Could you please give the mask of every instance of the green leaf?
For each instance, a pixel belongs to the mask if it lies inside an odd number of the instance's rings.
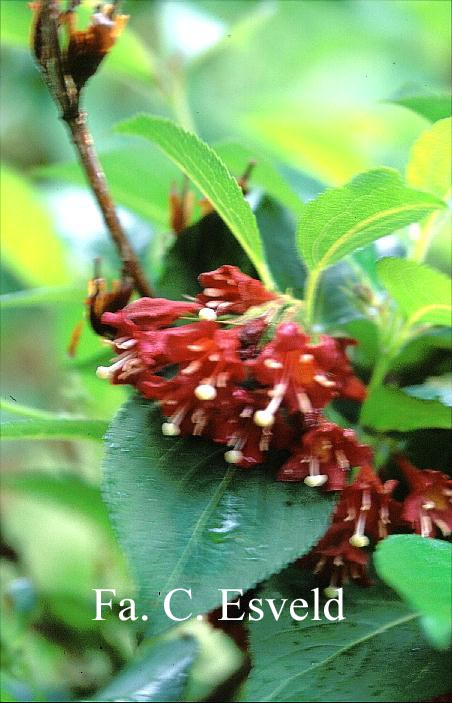
[[[282,598],[293,600],[302,597],[309,603],[309,617],[302,622],[291,619],[288,604],[278,622],[267,612],[262,621],[250,623],[250,646],[253,664],[246,691],[246,701],[312,701],[349,702],[424,701],[447,692],[451,683],[446,654],[430,650],[419,637],[418,617],[387,588],[378,583],[366,589],[348,584],[344,589],[344,614],[346,619],[340,622],[328,622],[320,609],[321,621],[313,621],[313,581],[300,570],[293,568],[274,578],[258,597],[276,599],[275,608],[279,608]]]
[[[204,613],[221,604],[221,588],[247,590],[308,550],[325,529],[332,507],[332,499],[303,485],[288,485],[274,481],[271,466],[246,471],[226,465],[223,458],[224,448],[193,438],[166,438],[161,432],[162,417],[157,407],[137,398],[127,403],[115,418],[107,436],[107,452],[104,464],[104,494],[121,542],[134,571],[141,596],[142,612],[147,613],[154,631],[164,630],[172,624],[162,607],[164,596],[173,588],[192,588],[192,600],[187,600],[187,594],[176,594],[173,599],[173,611],[183,615]]]
[[[41,502],[53,502],[87,517],[111,534],[111,527],[106,507],[102,500],[98,487],[88,483],[75,475],[55,475],[37,471],[32,473],[5,473],[2,478],[2,485],[4,489],[23,494]]]
[[[118,131],[143,137],[156,144],[181,168],[212,204],[246,252],[259,274],[263,282],[271,286],[272,280],[265,261],[263,248],[255,218],[237,183],[213,149],[192,134],[183,130],[174,123],[168,120],[148,115],[139,115],[117,126]]]
[[[406,319],[407,328],[416,324],[445,325],[451,325],[451,299],[452,295],[450,278],[424,264],[398,258],[384,258],[377,263],[377,269],[379,278],[391,296]]]
[[[48,420],[30,420],[11,422],[4,422],[2,425],[1,436],[2,440],[90,440],[100,441],[105,435],[108,425],[107,421],[84,418],[82,419],[64,418],[56,418],[50,421]]]
[[[237,177],[243,174],[250,162],[256,162],[250,178],[250,184],[259,186],[268,194],[295,213],[300,214],[303,207],[303,203],[300,198],[271,162],[257,150],[234,142],[224,142],[215,145],[215,150],[231,172]]]
[[[311,269],[321,270],[336,262],[356,249],[411,223],[419,220],[431,212],[445,206],[440,200],[430,195],[406,187],[396,171],[384,168],[370,171],[357,176],[343,187],[327,191],[306,205],[300,221],[297,233],[297,244],[306,264]]]
[[[390,586],[413,608],[420,612],[427,627],[426,633],[432,644],[439,649],[447,649],[451,644],[452,610],[451,594],[452,590],[452,545],[440,540],[424,538],[418,535],[393,535],[379,543],[374,559],[376,568],[381,578]]]
[[[418,385],[404,386],[403,391],[409,395],[416,398],[430,400],[437,400],[447,407],[452,407],[452,373],[446,373],[439,377],[433,376],[427,378],[422,384]]]
[[[451,95],[436,95],[426,96],[422,95],[408,96],[388,101],[407,108],[432,122],[446,118],[451,115]]]
[[[108,685],[91,701],[133,701],[150,702],[155,701],[160,703],[173,702],[184,700],[183,693],[187,682],[189,670],[193,663],[197,649],[196,641],[190,637],[186,636],[166,641],[158,641],[148,646],[144,645],[138,652],[138,656]]]
[[[422,400],[411,397],[401,390],[385,386],[375,388],[368,396],[362,407],[361,416],[361,423],[365,426],[371,427],[381,432],[392,431],[406,432],[423,428],[438,428],[449,429],[451,424],[450,410],[441,403],[433,400]]]
[[[301,298],[306,277],[306,270],[297,254],[295,239],[295,231],[296,227],[294,219],[287,209],[270,197],[264,197],[256,210],[256,217],[266,252],[266,258],[269,263],[270,270],[279,290],[284,291],[290,290],[292,294]]]
[[[164,255],[162,266],[162,271],[157,283],[157,288],[159,295],[173,299],[177,299],[187,295],[197,295],[200,291],[198,277],[200,273],[213,270],[225,263],[238,266],[242,271],[254,277],[257,273],[245,253],[224,223],[216,213],[211,213],[183,231],[176,238],[173,244]]]
[[[9,267],[19,279],[33,285],[65,284],[69,279],[68,267],[65,259],[64,248],[53,229],[50,218],[41,203],[36,193],[26,179],[2,165],[1,174],[1,244],[3,263]]]
[[[108,423],[103,420],[72,416],[64,413],[57,413],[49,412],[1,399],[0,404],[0,409],[10,415],[17,415],[26,419],[13,422],[10,418],[2,422],[1,439],[8,440],[54,439],[52,440],[68,439],[101,440],[106,432]]]
[[[30,289],[12,292],[0,295],[0,309],[2,310],[45,305],[50,304],[59,304],[68,302],[73,303],[78,303],[86,297],[86,287],[84,288],[65,286],[56,286],[54,287],[47,287]]]
[[[446,118],[439,121],[422,133],[413,146],[410,160],[407,166],[406,173],[407,184],[414,188],[434,194],[445,200],[451,187],[451,160],[452,138],[452,118]]]

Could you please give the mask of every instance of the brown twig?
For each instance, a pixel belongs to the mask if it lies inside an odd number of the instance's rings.
[[[139,260],[130,243],[118,217],[115,206],[108,188],[105,176],[95,150],[93,139],[88,129],[86,112],[80,111],[80,96],[81,88],[71,74],[67,76],[65,57],[61,51],[58,34],[58,29],[60,18],[57,0],[42,0],[35,23],[33,45],[35,54],[50,92],[61,111],[61,117],[69,129],[83,169],[100,208],[106,225],[123,263],[123,275],[128,276],[133,280],[137,290],[141,295],[152,297],[153,291],[145,275]],[[73,9],[79,4],[76,0],[72,0],[69,6]],[[93,64],[96,68],[101,58]],[[118,3],[114,3],[113,8],[117,8]]]
[[[104,220],[121,258],[123,265],[124,273],[132,278],[139,293],[144,296],[153,297],[153,292],[148,282],[137,257],[131,246],[119,220],[114,203],[109,192],[105,176],[95,151],[93,141],[86,124],[86,113],[80,111],[76,117],[63,118],[69,128],[83,168],[103,215]]]

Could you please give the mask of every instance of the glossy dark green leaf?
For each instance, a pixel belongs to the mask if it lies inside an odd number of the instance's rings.
[[[188,672],[193,663],[197,650],[196,641],[190,637],[182,637],[165,641],[160,641],[144,647],[124,670],[104,689],[91,700],[96,701],[136,701],[150,703],[155,701],[160,703],[181,701],[188,677]]]
[[[375,566],[381,578],[390,586],[412,607],[419,611],[423,616],[422,621],[429,639],[434,646],[440,649],[445,649],[451,645],[452,611],[452,544],[436,539],[427,539],[418,535],[393,535],[379,543],[375,556]]]
[[[290,601],[303,597],[310,606],[308,618],[301,622],[291,619],[288,607],[277,622],[267,610],[266,615],[260,622],[250,623],[250,646],[253,664],[247,687],[245,701],[297,701],[330,702],[424,701],[447,692],[452,682],[446,655],[430,650],[422,639],[418,621],[420,617],[395,596],[394,592],[378,583],[366,589],[350,585],[344,588],[344,614],[346,619],[340,622],[327,622],[322,613],[325,598],[321,599],[321,621],[313,621],[313,594],[310,589],[315,585],[311,578],[298,569],[290,569],[271,580],[258,597],[276,599],[275,606],[280,607],[282,597]]]
[[[104,496],[110,508],[112,519],[139,586],[141,614],[147,614],[154,632],[163,630],[173,624],[163,611],[163,598],[174,588],[192,588],[192,601],[186,594],[178,593],[173,597],[173,612],[181,616],[204,613],[221,604],[221,588],[247,590],[307,551],[325,529],[332,507],[332,498],[302,485],[289,485],[274,481],[274,467],[259,467],[247,471],[225,464],[223,457],[224,449],[212,443],[192,438],[165,438],[161,433],[162,416],[155,406],[137,398],[130,401],[122,408],[111,425],[107,438],[107,452],[104,464]]]

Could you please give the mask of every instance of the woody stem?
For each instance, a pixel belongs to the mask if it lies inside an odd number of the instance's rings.
[[[63,117],[69,128],[81,163],[101,211],[106,225],[123,263],[124,273],[134,280],[137,291],[143,296],[153,297],[153,292],[147,280],[137,256],[131,246],[121,224],[108,188],[105,176],[95,150],[93,140],[86,123],[86,113],[80,112],[76,117]]]

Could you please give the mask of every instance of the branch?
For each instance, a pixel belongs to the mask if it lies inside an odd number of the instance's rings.
[[[73,11],[78,2],[73,0],[67,13],[60,13],[58,0],[43,0],[37,5],[33,37],[33,49],[49,91],[61,111],[61,117],[69,129],[83,169],[100,208],[107,228],[122,260],[124,275],[132,279],[137,290],[143,296],[153,297],[153,293],[137,256],[133,249],[121,224],[108,188],[105,176],[95,150],[93,139],[87,127],[87,113],[80,110],[80,96],[86,81],[93,75],[113,44],[127,20],[125,16],[112,17],[111,8],[104,12],[101,6],[93,17],[91,26],[83,32],[75,32]],[[69,33],[69,44],[66,50],[61,49],[58,33],[60,23],[66,23]],[[114,3],[113,12],[118,4]]]

